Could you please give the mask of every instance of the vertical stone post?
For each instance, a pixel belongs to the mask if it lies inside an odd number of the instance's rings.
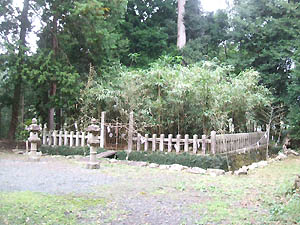
[[[30,137],[28,139],[28,143],[29,141],[31,146],[30,149],[29,156],[31,160],[35,161],[39,161],[41,156],[42,155],[37,153],[37,148],[39,141],[40,143],[39,133],[41,130],[40,126],[37,123],[37,121],[34,117],[32,120],[32,123],[29,128],[30,133]]]
[[[89,169],[99,169],[100,167],[100,165],[96,158],[97,151],[96,150],[99,145],[100,142],[98,136],[100,129],[101,128],[97,125],[96,124],[96,119],[93,118],[91,121],[91,125],[87,127],[87,132],[89,132],[88,144],[90,145],[90,160],[87,164],[86,168]]]
[[[205,155],[206,153],[206,135],[202,135],[202,154]]]
[[[100,148],[104,148],[105,146],[105,118],[106,112],[102,112],[101,115],[101,125],[100,140]]]
[[[133,121],[134,123],[133,118],[133,112],[130,112],[129,119],[129,124],[128,139],[128,151],[132,152],[130,151],[132,151],[133,141]]]
[[[188,152],[189,151],[188,146],[189,148],[189,136],[190,135],[186,134],[184,140],[184,152]]]
[[[216,153],[216,131],[211,131],[211,151],[214,156]]]
[[[171,152],[172,150],[172,139],[173,135],[171,134],[169,134],[168,137],[168,152]]]
[[[198,147],[197,144],[198,135],[193,135],[193,154],[196,154],[197,152]]]

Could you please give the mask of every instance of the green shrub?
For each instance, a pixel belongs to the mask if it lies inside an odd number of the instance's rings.
[[[222,156],[207,156],[193,155],[186,153],[179,154],[171,153],[164,153],[156,152],[152,153],[140,152],[136,152],[134,151],[129,154],[128,160],[135,161],[145,161],[150,163],[165,164],[163,165],[179,164],[184,166],[193,167],[198,167],[206,169],[211,168],[222,169],[227,170],[227,162],[226,157]],[[116,158],[122,160],[126,159],[127,154],[123,151],[118,151]]]
[[[89,147],[78,147],[60,146],[54,146],[56,147],[42,145],[39,149],[43,154],[54,155],[61,155],[65,156],[72,155],[89,155],[90,149],[89,151]],[[100,153],[106,151],[105,149],[99,148],[97,149],[97,153]]]

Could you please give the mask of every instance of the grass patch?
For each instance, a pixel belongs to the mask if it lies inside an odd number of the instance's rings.
[[[93,199],[81,197],[48,195],[26,191],[27,192],[0,192],[0,224],[63,224],[77,224],[77,220],[80,219],[82,213],[84,214],[90,207],[98,205],[106,206],[105,199]]]
[[[52,147],[50,146],[42,145],[39,149],[43,154],[54,155],[61,155],[65,156],[72,155],[81,155],[85,156],[90,154],[90,150],[89,147],[78,147],[60,146],[56,146]],[[97,153],[105,152],[106,150],[101,148],[97,148]]]

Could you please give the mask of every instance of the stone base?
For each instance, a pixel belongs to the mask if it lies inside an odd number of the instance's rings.
[[[100,164],[97,162],[88,162],[86,165],[86,169],[99,169],[100,168]]]
[[[33,152],[30,152],[26,155],[28,155],[28,160],[32,162],[39,162],[42,155],[42,153],[41,152],[37,152],[34,154],[31,153]]]

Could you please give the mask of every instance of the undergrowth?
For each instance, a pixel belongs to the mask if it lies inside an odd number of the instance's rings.
[[[222,169],[227,170],[227,162],[226,157],[217,155],[218,156],[208,156],[194,155],[186,153],[179,154],[171,153],[165,153],[155,152],[151,153],[141,152],[136,152],[134,151],[129,154],[128,160],[135,161],[143,161],[151,163],[156,163],[162,165],[180,164],[181,165],[191,167],[199,167],[204,169],[211,168]],[[118,151],[116,157],[121,160],[125,160],[128,154],[124,151]]]
[[[61,146],[57,146],[51,147],[53,146],[48,146],[42,145],[39,149],[43,154],[54,155],[61,155],[65,156],[72,155],[89,155],[90,151],[89,147],[77,147]],[[97,153],[105,152],[106,150],[101,148],[97,148]]]

